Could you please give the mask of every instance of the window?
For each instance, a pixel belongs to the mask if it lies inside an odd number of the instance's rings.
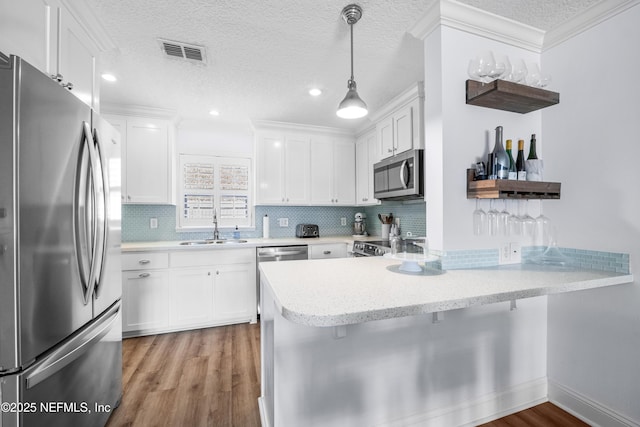
[[[200,229],[212,227],[213,213],[217,213],[218,227],[253,227],[253,220],[251,178],[251,159],[238,157],[225,157],[181,154],[179,158],[179,202],[177,210],[178,216],[178,229]]]

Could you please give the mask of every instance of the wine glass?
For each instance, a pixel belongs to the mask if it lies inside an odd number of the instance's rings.
[[[514,200],[517,209],[514,211],[512,208],[512,212],[509,218],[509,234],[515,236],[521,234],[521,223],[519,213],[519,202],[516,200]]]
[[[474,235],[482,235],[486,233],[487,225],[487,215],[483,209],[479,207],[479,199],[476,198],[476,208],[473,213],[473,225]]]
[[[541,246],[547,246],[549,243],[550,234],[551,230],[551,223],[550,219],[543,214],[542,200],[540,200],[540,212],[539,216],[535,220],[535,224],[534,241],[536,245]]]
[[[528,210],[528,206],[529,200],[525,200],[525,214],[521,217],[522,233],[523,235],[529,237],[533,237],[535,227],[536,223],[534,218],[530,216]]]
[[[541,75],[539,67],[537,63],[529,63],[528,69],[528,73],[526,77],[526,81],[527,85],[535,87],[539,87],[540,83],[540,75]]]
[[[528,71],[523,59],[518,59],[513,62],[512,75],[513,82],[520,83],[524,82]]]
[[[503,210],[498,213],[498,234],[504,236],[509,236],[509,221],[510,215],[507,209],[507,201],[503,199]]]
[[[489,234],[493,236],[498,235],[498,218],[499,212],[494,206],[494,201],[492,198],[490,201],[490,208],[487,214],[487,218],[489,229]]]

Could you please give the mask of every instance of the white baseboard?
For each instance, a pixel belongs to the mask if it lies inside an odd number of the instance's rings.
[[[522,384],[505,391],[484,396],[474,401],[470,401],[457,405],[414,415],[379,425],[378,427],[392,427],[425,426],[433,427],[472,426],[488,422],[547,401],[547,381],[545,377]]]
[[[548,391],[549,401],[587,423],[594,427],[640,427],[640,423],[615,412],[611,409],[604,406],[569,388],[550,380],[548,382]]]

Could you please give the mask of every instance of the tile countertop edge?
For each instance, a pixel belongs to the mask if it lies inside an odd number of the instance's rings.
[[[604,277],[538,286],[534,286],[489,294],[475,293],[463,297],[436,301],[420,304],[410,304],[402,306],[378,308],[373,308],[369,310],[356,310],[349,312],[337,314],[324,314],[299,310],[282,303],[276,290],[272,287],[275,306],[280,314],[286,319],[295,323],[313,327],[331,327],[362,323],[370,321],[418,315],[464,308],[527,298],[585,290],[632,283],[634,279],[632,274],[610,273],[609,277]],[[482,271],[486,269],[470,269],[465,271],[472,274],[476,271]],[[552,275],[558,271],[549,271],[544,274]],[[603,272],[594,270],[595,275]]]
[[[270,246],[306,245],[340,243],[351,244],[355,238],[351,236],[328,236],[330,237],[310,238],[298,238],[294,237],[288,238],[271,238],[267,239],[257,238],[247,238],[247,243],[231,244],[214,244],[192,245],[181,245],[180,243],[189,240],[173,241],[126,242],[121,243],[121,252],[152,251],[181,250],[207,250],[250,248]]]

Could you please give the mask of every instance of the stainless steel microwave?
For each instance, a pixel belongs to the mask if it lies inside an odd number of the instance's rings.
[[[374,197],[383,200],[403,200],[416,199],[424,197],[424,173],[423,168],[424,162],[422,149],[417,149],[404,152],[392,157],[385,159],[374,165]]]

